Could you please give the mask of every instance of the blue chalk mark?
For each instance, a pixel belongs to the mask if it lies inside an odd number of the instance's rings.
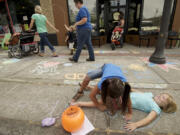
[[[148,62],[148,66],[153,67],[157,64],[155,64],[150,62],[149,64]]]

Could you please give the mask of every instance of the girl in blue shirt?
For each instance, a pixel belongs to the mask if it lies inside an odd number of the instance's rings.
[[[83,80],[82,84],[80,84],[81,87],[73,98],[72,103],[73,103],[79,98],[84,95],[84,90],[88,85],[90,81],[96,79],[101,78],[101,79],[98,84],[94,87],[90,94],[90,97],[93,102],[94,106],[96,106],[99,110],[103,111],[106,110],[106,105],[105,105],[107,101],[107,97],[111,97],[113,99],[114,103],[113,106],[115,107],[110,110],[112,114],[116,114],[115,113],[118,107],[117,108],[116,104],[120,103],[122,104],[121,109],[123,114],[127,113],[126,114],[127,121],[128,120],[130,120],[132,115],[131,103],[129,95],[130,95],[131,88],[122,72],[121,68],[115,65],[111,64],[105,64],[100,68],[98,68],[98,69],[88,73],[84,80]],[[100,101],[97,100],[96,96],[97,94],[101,94],[102,100]],[[128,113],[125,112],[128,110]]]
[[[148,115],[144,118],[136,122],[127,122],[124,127],[125,129],[129,131],[133,131],[138,128],[145,126],[149,124],[159,116],[161,112],[161,110],[167,113],[171,113],[176,112],[177,108],[176,104],[174,101],[172,96],[167,93],[162,93],[154,96],[152,93],[148,92],[142,92],[134,90],[131,90],[130,98],[132,103],[132,108],[135,109],[148,113]],[[93,103],[94,102],[78,102],[73,104],[81,107],[95,107]],[[108,100],[109,103],[105,105],[107,106],[109,105],[112,106],[113,100],[114,99],[110,98]],[[88,89],[93,89],[90,87],[88,87]],[[119,107],[122,105],[116,105]]]

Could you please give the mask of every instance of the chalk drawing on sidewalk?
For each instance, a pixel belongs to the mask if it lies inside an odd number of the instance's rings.
[[[115,51],[105,51],[99,50],[101,51],[94,51],[94,53],[99,54],[103,54],[114,53],[118,53]],[[121,50],[120,49],[119,53],[124,54],[129,54],[130,52],[129,51]]]
[[[137,71],[142,71],[142,72],[146,71],[146,67],[143,66],[138,64],[132,64],[128,66],[129,69]]]
[[[151,71],[147,70],[145,72],[135,71],[131,74],[135,75],[133,76],[137,78],[136,79],[140,80],[149,79],[153,79],[153,75]]]
[[[107,53],[108,52],[102,51],[94,51],[94,53],[101,54]]]
[[[150,89],[154,89],[152,88],[157,89],[163,89],[167,88],[167,84],[158,84],[144,83],[130,83],[133,88],[143,88],[143,89],[145,88]],[[77,80],[64,80],[64,84],[69,85],[78,85],[79,83],[79,81]],[[93,86],[97,84],[98,82],[98,80],[93,80],[95,81],[91,81],[91,85]]]
[[[105,54],[110,53],[114,53],[114,51],[105,51],[101,50],[99,51],[94,51],[94,53],[99,54]]]
[[[64,80],[64,84],[71,85],[78,85],[79,83],[79,81],[75,80]]]
[[[149,67],[153,67],[157,66],[158,67],[164,71],[169,72],[170,69],[179,70],[180,72],[180,68],[177,67],[175,63],[171,62],[167,62],[166,64],[156,64],[149,62],[148,58],[143,58],[143,60]]]
[[[64,80],[64,84],[69,85],[79,85],[79,82],[81,81],[77,80]],[[92,86],[97,85],[97,84],[99,80],[95,80],[90,82]]]
[[[66,80],[83,80],[85,78],[86,74],[84,73],[66,73],[68,74],[64,74],[66,75],[64,76]]]
[[[4,64],[11,64],[16,63],[20,61],[20,59],[12,58],[14,59],[6,59],[1,63]]]
[[[37,63],[37,65],[33,71],[32,69],[32,73],[34,74],[41,75],[45,73],[48,73],[53,75],[54,74],[58,74],[57,70],[58,66],[60,63],[61,62],[53,62],[43,61],[39,63]]]
[[[130,85],[134,88],[144,88],[151,89],[149,88],[163,89],[167,88],[167,84],[157,84],[143,83],[130,83]]]
[[[119,53],[124,54],[129,54],[131,52],[127,51],[124,51],[120,50]]]
[[[140,54],[140,52],[138,51],[133,50],[135,51],[130,51],[134,54]]]
[[[65,80],[64,78],[64,84],[71,85],[78,85],[80,81],[82,81],[86,76],[86,74],[84,73],[68,73],[64,75]],[[94,80],[90,82],[92,86],[93,85],[96,85],[100,80],[101,79],[98,79]]]
[[[67,63],[63,64],[65,67],[69,67],[73,65],[72,63]]]

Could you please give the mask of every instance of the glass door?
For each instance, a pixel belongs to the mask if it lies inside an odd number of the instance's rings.
[[[102,32],[107,35],[108,39],[107,38],[108,42],[111,42],[111,36],[112,32],[116,25],[117,26],[119,23],[119,13],[121,12],[123,13],[125,18],[124,18],[126,21],[126,10],[127,6],[126,8],[127,3],[126,0],[99,0],[98,6],[99,5],[98,11],[99,15],[99,30],[101,34]],[[126,29],[126,24],[124,28]]]

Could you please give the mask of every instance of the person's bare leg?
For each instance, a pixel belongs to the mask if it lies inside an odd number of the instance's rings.
[[[93,86],[88,86],[83,90],[87,91],[91,91],[93,88]],[[80,82],[79,84],[80,88],[82,84]]]
[[[80,90],[79,91],[83,92],[84,90],[85,89],[86,89],[90,81],[90,78],[87,76],[86,76],[81,84]]]
[[[84,95],[84,90],[88,85],[90,81],[90,79],[87,75],[84,79],[80,88],[77,92],[73,98],[71,102],[74,102],[78,100],[78,99]]]

